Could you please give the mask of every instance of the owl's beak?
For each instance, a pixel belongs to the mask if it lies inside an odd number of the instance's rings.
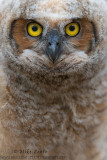
[[[48,43],[46,49],[46,53],[49,59],[54,63],[55,63],[55,62],[59,57],[61,53],[61,39],[59,34],[57,30],[53,30],[49,33],[48,37],[47,41],[48,39]]]

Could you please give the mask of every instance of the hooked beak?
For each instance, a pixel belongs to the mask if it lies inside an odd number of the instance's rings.
[[[57,59],[58,59],[61,54],[61,39],[59,34],[58,31],[54,30],[53,30],[49,33],[48,38],[48,43],[46,49],[46,53],[49,59],[54,63],[55,63]]]

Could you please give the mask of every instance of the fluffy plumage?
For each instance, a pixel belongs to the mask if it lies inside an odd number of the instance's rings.
[[[24,155],[29,157],[29,155],[25,153],[20,154],[20,150],[31,150],[31,155],[39,155],[33,151],[38,150],[42,150],[41,156],[64,156],[66,160],[107,160],[106,150],[107,142],[106,144],[107,120],[107,69],[107,11],[107,4],[105,0],[49,0],[22,0],[9,0],[5,2],[1,0],[0,3],[0,37],[1,59],[0,85],[1,87],[0,92],[2,95],[0,98],[0,154],[5,155],[16,155],[14,149],[18,151],[18,155]],[[63,48],[62,54],[54,65],[44,53],[46,44],[44,39],[40,42],[33,39],[28,41],[28,36],[24,38],[25,34],[21,27],[22,34],[20,39],[21,32],[17,31],[17,24],[21,18],[23,21],[36,20],[44,26],[43,38],[47,38],[47,34],[50,29],[56,29],[56,26],[59,26],[60,33],[64,36],[64,26],[72,21],[72,19],[76,19],[90,25],[83,27],[84,29],[89,31],[88,39],[85,33],[83,38],[92,42],[87,44],[85,40],[81,42],[75,39],[66,39],[63,43],[64,48]],[[81,46],[75,48],[72,43],[80,45]],[[91,47],[87,49],[88,44],[91,44]],[[23,25],[22,21],[19,26]],[[34,159],[39,160],[36,156]]]

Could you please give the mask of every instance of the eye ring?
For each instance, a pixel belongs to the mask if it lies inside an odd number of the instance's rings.
[[[38,37],[42,35],[43,29],[43,28],[39,23],[35,22],[30,22],[26,25],[28,26],[26,28],[28,29],[26,29],[29,36],[32,37]]]
[[[72,22],[68,24],[65,26],[65,32],[67,36],[72,37],[76,37],[80,32],[80,24],[77,22]]]

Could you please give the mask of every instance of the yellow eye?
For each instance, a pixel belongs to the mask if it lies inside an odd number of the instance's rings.
[[[42,34],[42,30],[43,30],[41,26],[42,25],[38,25],[40,24],[33,22],[35,23],[32,22],[28,24],[27,27],[27,31],[30,36],[35,37],[40,36]]]
[[[77,23],[73,22],[69,24],[65,27],[65,30],[66,34],[72,37],[77,36],[80,31],[80,25]]]

